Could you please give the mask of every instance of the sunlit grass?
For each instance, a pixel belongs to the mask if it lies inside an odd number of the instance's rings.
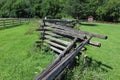
[[[108,39],[106,40],[97,39],[97,38],[92,39],[93,41],[97,41],[101,42],[102,45],[101,48],[97,48],[92,46],[87,46],[87,50],[88,49],[86,52],[83,52],[89,56],[89,57],[93,59],[93,62],[95,61],[99,62],[101,63],[100,67],[99,65],[96,72],[95,68],[94,70],[96,63],[93,67],[92,65],[92,70],[91,67],[83,69],[83,73],[85,74],[80,74],[80,72],[81,66],[75,67],[77,68],[72,71],[74,71],[74,75],[76,75],[80,77],[79,79],[82,80],[119,80],[120,78],[120,50],[119,52],[120,48],[120,39],[119,41],[120,37],[120,24],[108,24],[102,23],[104,24],[100,23],[88,23],[84,22],[78,27],[76,28],[79,29],[90,32],[98,34],[107,35],[108,37]],[[105,69],[106,70],[101,70],[101,67]],[[75,76],[73,80],[75,79],[77,80]],[[91,63],[93,64],[95,63],[93,63]],[[99,72],[98,70],[100,70]]]
[[[39,39],[39,33],[38,33],[34,30],[39,26],[38,21],[32,21],[31,23],[18,26],[10,28],[5,28],[7,29],[0,30],[0,80],[33,80],[33,78],[41,72],[54,58],[54,54],[52,54],[53,52],[49,50],[49,48],[45,46],[42,46],[42,49],[37,49],[35,46],[35,41]],[[84,63],[82,64],[81,62],[84,62],[82,58],[81,57],[80,63],[80,65],[75,67],[72,72],[68,71],[68,73],[72,73],[72,75],[70,74],[68,74],[69,79],[76,80],[119,80],[120,78],[120,50],[119,43],[120,45],[120,35],[119,37],[120,31],[120,24],[112,24],[92,23],[83,23],[76,29],[79,29],[90,32],[100,34],[107,35],[108,37],[108,39],[107,40],[103,40],[95,38],[94,37],[93,41],[98,41],[102,43],[102,44],[101,48],[97,48],[92,46],[87,46],[88,50],[85,52],[89,57],[93,59],[93,61],[91,64],[91,66],[88,65]],[[96,66],[98,65],[97,62],[99,62],[103,65],[100,66]],[[106,67],[105,65],[109,66],[111,68]],[[105,71],[101,68],[103,68],[108,71]],[[83,68],[85,65],[88,67]],[[82,73],[81,71],[82,69]]]
[[[0,80],[31,80],[49,64],[53,59],[52,51],[50,51],[47,47],[43,47],[43,49],[36,49],[35,45],[35,41],[39,39],[39,32],[38,34],[35,30],[38,26],[38,22],[36,21],[32,21],[31,23],[22,25],[20,26],[13,27],[11,28],[7,28],[3,30],[0,30]]]

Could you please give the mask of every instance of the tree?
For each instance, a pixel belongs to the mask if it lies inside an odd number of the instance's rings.
[[[43,2],[42,0],[41,7],[41,13],[43,17],[55,18],[60,17],[62,17],[58,15],[61,13],[62,6],[61,5],[61,1],[59,0],[44,0]]]
[[[118,21],[118,20],[120,17],[120,1],[118,0],[110,0],[106,1],[103,5],[99,6],[99,7],[96,12],[98,17],[101,17],[98,19],[102,20],[109,21]]]
[[[44,18],[42,17],[55,18],[61,18],[65,16],[70,16],[77,19],[85,19],[89,16],[92,16],[97,19],[96,20],[113,21],[118,21],[120,18],[120,1],[118,0],[1,0],[0,3],[0,17],[37,17]]]
[[[93,16],[97,15],[95,13],[99,2],[97,1],[99,0],[67,0],[65,6],[65,10],[64,10],[66,14],[73,16],[74,18],[81,19],[85,19],[89,16],[92,15]]]

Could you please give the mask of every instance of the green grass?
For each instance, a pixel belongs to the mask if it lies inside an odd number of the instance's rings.
[[[74,71],[74,75],[80,76],[83,77],[78,79],[83,80],[120,80],[120,50],[119,52],[120,48],[120,24],[110,24],[94,23],[87,23],[83,22],[81,25],[81,26],[75,28],[90,32],[100,34],[107,35],[108,37],[108,39],[106,40],[96,39],[98,38],[91,39],[94,41],[98,41],[102,43],[102,44],[101,48],[97,48],[92,46],[87,46],[88,50],[85,52],[88,56],[94,60],[96,60],[96,61],[101,62],[101,63],[113,68],[114,69],[111,69],[107,67],[103,66],[105,65],[98,66],[97,70],[93,68],[95,68],[95,62],[95,61],[94,62],[94,63],[92,63],[94,66],[93,65],[91,70],[91,67],[87,68],[84,68],[84,69],[81,75],[80,70],[81,68],[80,67],[81,65],[77,67],[72,71]],[[101,68],[104,68],[105,70],[101,70]],[[76,77],[74,78],[77,80]],[[105,71],[106,69],[108,71]]]
[[[46,47],[45,46],[40,49],[35,48],[35,41],[39,39],[39,33],[38,33],[34,30],[38,27],[35,26],[38,26],[38,22],[36,21],[33,22],[28,24],[26,24],[10,28],[8,28],[0,30],[0,80],[31,80],[43,70],[54,58],[52,52]],[[85,66],[81,62],[80,65],[75,67],[72,72],[68,71],[68,73],[73,73],[72,74],[68,74],[68,77],[73,80],[116,80],[120,80],[120,46],[119,48],[120,40],[120,24],[112,24],[92,23],[84,23],[79,27],[76,28],[82,30],[94,33],[106,35],[108,36],[108,39],[107,40],[103,40],[95,38],[92,40],[95,40],[101,42],[102,44],[101,48],[97,48],[92,46],[87,46],[88,49],[85,53],[94,60],[99,61],[103,64],[107,65],[113,68],[114,69],[110,69],[104,66],[105,65],[98,66],[97,62],[92,62],[91,66],[89,66],[87,65],[83,70],[81,74],[82,67]],[[100,68],[103,68],[109,72],[107,72],[105,71]],[[83,58],[79,61],[82,62]]]
[[[33,80],[37,74],[45,68],[53,59],[53,55],[51,54],[52,52],[48,50],[49,49],[44,47],[41,49],[40,50],[35,48],[35,41],[39,39],[39,33],[36,33],[35,29],[38,28],[35,26],[38,26],[38,22],[36,21],[33,22],[28,24],[26,24],[19,26],[8,28],[1,30],[0,31],[0,80]]]

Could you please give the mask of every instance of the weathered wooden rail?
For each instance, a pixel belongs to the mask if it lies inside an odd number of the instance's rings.
[[[0,18],[0,27],[6,27],[19,25],[29,22],[29,19],[25,18]]]
[[[74,27],[77,21],[78,20],[67,20],[55,19],[44,19],[43,21],[44,25],[46,22],[53,23],[59,25],[70,27]]]
[[[85,49],[85,45],[87,45],[87,44],[99,47],[101,46],[101,43],[100,42],[92,41],[90,40],[94,37],[102,39],[107,39],[107,36],[100,35],[98,34],[94,34],[92,33],[79,30],[76,30],[66,25],[71,25],[71,22],[73,21],[68,21],[64,20],[64,21],[57,20],[51,19],[53,20],[47,19],[45,20],[43,20],[43,24],[41,25],[39,29],[36,29],[41,32],[41,39],[43,39],[35,42],[40,46],[43,41],[48,44],[49,44],[50,48],[58,54],[58,56],[44,71],[37,76],[35,80],[52,80],[56,78],[62,71],[64,71],[67,66],[69,66],[74,59],[77,54],[78,56],[78,54],[81,50]],[[60,22],[58,25],[57,22]],[[62,23],[63,21],[64,25]],[[63,25],[60,25],[61,24]]]

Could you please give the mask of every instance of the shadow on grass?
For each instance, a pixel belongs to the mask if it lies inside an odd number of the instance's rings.
[[[15,24],[17,25],[12,25],[4,27],[0,27],[0,30],[10,29],[15,27],[19,27],[20,25],[24,25],[22,24]],[[29,23],[24,23],[27,24]]]
[[[102,66],[109,69],[114,69],[112,67],[106,64],[104,64],[100,61],[95,60],[89,57],[86,57],[86,62],[88,66],[92,66],[93,65],[93,67],[101,67]],[[109,71],[103,68],[102,69],[107,72]],[[93,63],[93,62],[94,62],[95,63]]]
[[[91,23],[80,23],[80,25],[87,26],[99,26],[97,24]]]
[[[0,30],[10,29],[16,27],[20,26],[21,25],[23,24],[18,24],[20,25],[16,25],[12,26],[12,25],[4,27],[0,27]]]
[[[104,77],[106,77],[106,74],[108,71],[114,69],[112,67],[106,64],[104,64],[100,61],[98,61],[89,57],[85,57],[87,58],[83,58],[76,60],[74,64],[71,64],[75,66],[73,67],[71,67],[67,69],[64,75],[66,76],[63,76],[61,80],[103,80],[103,76]],[[106,78],[104,79],[105,80],[106,80]]]

